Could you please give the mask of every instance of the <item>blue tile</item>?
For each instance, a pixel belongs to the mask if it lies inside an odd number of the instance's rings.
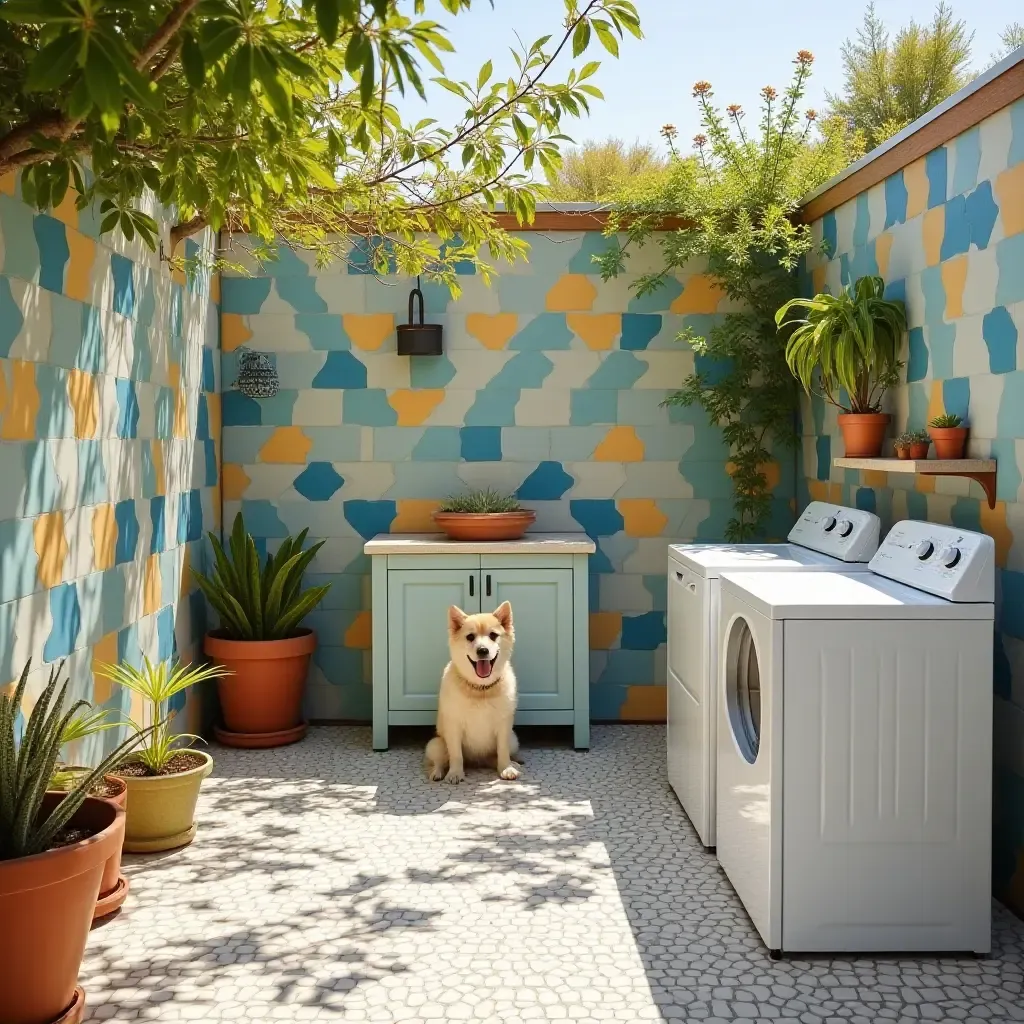
[[[855,502],[855,507],[872,513],[876,512],[876,493],[872,488],[862,487],[856,491]]]
[[[32,519],[22,519],[0,520],[0,605],[29,595],[38,588],[37,573],[38,558],[34,547],[33,524]],[[14,631],[5,635],[9,638],[2,646],[13,646]]]
[[[166,498],[161,494],[150,499],[151,538],[150,553],[155,554],[162,553],[166,548]]]
[[[908,199],[908,194],[904,178],[902,169],[884,180],[884,191],[886,212],[884,225],[886,229],[896,224],[900,224],[906,222]]]
[[[928,153],[925,158],[925,167],[928,184],[927,206],[930,209],[945,203],[947,198],[948,150],[943,146]]]
[[[493,388],[490,384],[477,392],[474,401],[464,416],[464,422],[467,427],[510,427],[515,425],[515,410],[522,393],[518,390]]]
[[[535,352],[549,350],[564,350],[569,349],[573,336],[567,325],[565,313],[539,313],[511,338],[507,348],[512,351],[528,351]]]
[[[446,355],[417,357],[410,360],[410,379],[412,388],[444,388],[454,379],[456,372],[455,367]]]
[[[1024,99],[1019,99],[1010,106],[1011,136],[1011,143],[1008,156],[1007,167],[1012,167],[1024,161]]]
[[[516,497],[520,500],[559,500],[574,485],[574,478],[566,472],[560,462],[552,461],[540,462],[536,469],[525,479],[516,492]]]
[[[306,467],[295,479],[293,483],[294,489],[309,501],[327,501],[344,485],[344,479],[329,462],[311,462]]]
[[[177,533],[177,543],[181,544],[200,540],[203,534],[203,519],[201,493],[198,488],[179,494]]]
[[[648,364],[628,351],[613,351],[603,358],[598,368],[585,383],[587,388],[599,390],[625,390],[630,388],[647,372]]]
[[[1012,317],[1005,306],[999,306],[986,314],[983,320],[983,336],[988,349],[990,373],[1001,374],[1016,370],[1016,359],[1018,332]]]
[[[131,260],[117,253],[111,253],[111,272],[113,280],[113,306],[115,311],[123,316],[130,318],[134,316],[135,307],[134,265]],[[181,333],[179,328],[177,335]]]
[[[367,388],[367,367],[349,351],[329,351],[322,367],[313,378],[312,385],[313,389],[330,389]]]
[[[604,390],[583,389],[570,391],[570,425],[583,426],[598,424],[616,424],[618,420],[618,400],[619,392],[615,390]]]
[[[0,359],[9,357],[12,345],[20,332],[24,322],[20,307],[15,301],[11,291],[9,279],[5,276],[0,276]]]
[[[995,300],[997,304],[1009,306],[1024,300],[1024,232],[1002,239],[996,246],[996,257],[999,274]]]
[[[108,485],[106,467],[103,456],[103,442],[96,440],[81,440],[76,443],[77,456],[79,505],[89,506],[107,501],[110,495]]]
[[[593,538],[612,535],[625,529],[624,519],[616,506],[614,499],[570,499],[570,513],[588,535]]]
[[[626,313],[621,316],[621,333],[619,347],[624,350],[646,350],[651,342],[661,331],[663,319],[661,314],[648,314]]]
[[[425,428],[411,450],[411,458],[415,460],[448,462],[461,460],[461,449],[460,428],[452,426],[433,426]]]
[[[247,426],[257,426],[262,425],[262,414],[259,402],[240,393],[239,391],[224,391],[222,398],[222,419],[224,427]]]
[[[986,180],[967,196],[965,202],[965,213],[969,226],[971,243],[979,249],[987,249],[999,211],[993,197],[991,182]]]
[[[817,437],[816,442],[816,456],[817,460],[816,473],[816,479],[826,481],[830,479],[831,469],[831,437],[827,435]]]
[[[328,312],[328,307],[325,301],[317,292],[316,288],[317,278],[311,276],[305,277],[294,275],[276,277],[276,289],[279,297],[293,307],[296,313],[313,314],[322,314]]]
[[[176,655],[176,645],[174,629],[174,609],[170,605],[159,610],[156,617],[157,633],[157,648],[156,655],[158,660],[162,662],[173,659]],[[182,692],[183,698],[186,693]]]
[[[945,218],[943,239],[940,248],[940,260],[945,261],[955,256],[968,252],[971,241],[971,225],[968,219],[966,201],[964,196],[958,195],[951,198],[945,207]]]
[[[838,248],[837,235],[837,224],[834,211],[830,211],[823,216],[822,221],[822,227],[823,243],[826,253],[830,258],[835,256]]]
[[[852,238],[852,242],[854,249],[866,245],[870,234],[870,208],[867,193],[862,191],[855,199],[855,217]]]
[[[663,313],[669,311],[673,303],[683,292],[683,284],[676,276],[669,276],[664,278],[654,291],[641,295],[635,294],[630,298],[627,309],[629,314]]]
[[[204,451],[205,471],[204,486],[209,487],[213,487],[217,485],[219,475],[218,471],[217,448],[216,442],[212,440],[203,440],[201,443]]]
[[[929,355],[928,348],[925,342],[923,327],[914,327],[909,330],[909,352],[907,366],[907,383],[925,379],[928,371]]]
[[[959,415],[963,420],[967,421],[969,417],[970,393],[970,378],[962,377],[944,380],[942,386],[944,408],[947,413]]]
[[[81,610],[75,583],[66,583],[51,588],[48,595],[52,622],[52,628],[43,648],[43,661],[49,663],[68,657],[75,650],[81,626]]]
[[[620,645],[623,650],[648,651],[655,650],[667,641],[666,618],[664,611],[651,611],[637,615],[623,615]]]
[[[998,628],[1003,632],[1018,639],[1024,640],[1024,573],[1006,569],[998,570],[1001,595],[1001,605],[998,624]]]
[[[277,506],[274,502],[264,499],[243,499],[241,503],[241,511],[246,529],[254,538],[283,538],[289,536],[289,531],[285,523],[281,520]]]
[[[213,348],[204,347],[202,350],[202,366],[200,388],[201,392],[211,393],[216,391],[216,385],[215,362],[216,352]]]
[[[955,140],[955,163],[952,187],[952,195],[960,195],[974,189],[978,182],[981,154],[980,126],[975,126],[962,133]]]
[[[63,293],[65,267],[70,257],[65,225],[54,218],[45,214],[37,214],[33,219],[33,231],[40,256],[39,275],[39,283],[42,288],[58,293]],[[14,238],[9,236],[7,244],[11,248]]]
[[[553,362],[540,352],[524,352],[514,355],[480,391],[516,390],[541,388],[554,367]]]
[[[115,384],[118,407],[118,417],[116,427],[118,437],[126,439],[137,437],[137,431],[140,412],[134,382],[123,378],[117,378]]]
[[[312,350],[323,351],[339,351],[351,349],[351,342],[344,330],[341,314],[322,314],[296,313],[295,318],[295,328],[308,336]]]
[[[360,500],[354,499],[343,502],[343,508],[345,519],[363,539],[367,540],[381,533],[388,533],[397,513],[396,501],[389,500]]]
[[[461,456],[464,461],[472,461],[476,462],[501,460],[501,429],[497,426],[469,426],[460,428]]]
[[[397,413],[387,400],[387,393],[382,389],[345,389],[343,397],[343,423],[367,426],[397,426]]]
[[[116,503],[115,508],[115,520],[117,527],[117,539],[115,549],[115,564],[119,565],[131,562],[135,559],[137,546],[139,538],[139,526],[136,511],[136,503],[134,499],[129,499]]]
[[[947,323],[938,322],[929,325],[926,329],[927,340],[932,377],[940,380],[952,376],[954,372],[954,353],[957,330],[957,321]]]
[[[259,313],[270,292],[272,281],[271,277],[239,277],[223,276],[221,283],[221,312],[231,314],[253,315]]]

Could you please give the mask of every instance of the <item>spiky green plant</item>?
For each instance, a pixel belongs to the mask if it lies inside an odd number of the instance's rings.
[[[183,742],[203,739],[195,734],[183,733],[171,734],[170,725],[175,713],[169,711],[169,702],[172,697],[199,682],[231,674],[225,667],[213,664],[192,667],[175,662],[171,667],[165,660],[154,664],[145,656],[142,667],[138,668],[127,663],[98,665],[95,670],[97,674],[142,697],[146,706],[143,723],[129,718],[127,725],[139,736],[145,737],[135,756],[154,774],[158,774],[181,748]],[[151,725],[144,725],[147,718]]]
[[[61,740],[61,748],[101,732],[107,731],[125,724],[120,715],[111,709],[104,709],[87,706],[79,711],[65,726]],[[82,776],[86,769],[65,767],[66,761],[62,756],[57,765],[50,784],[50,788],[67,790],[74,781]]]
[[[230,558],[214,534],[208,534],[216,560],[216,569],[212,579],[193,569],[195,579],[220,617],[221,628],[227,639],[256,641],[284,639],[292,635],[304,617],[316,607],[330,589],[330,584],[301,589],[303,574],[324,541],[320,541],[307,550],[302,549],[309,529],[283,541],[276,554],[269,554],[262,569],[253,538],[246,532],[241,511],[235,518],[229,542]]]
[[[962,425],[963,421],[959,415],[946,413],[935,417],[929,421],[929,426],[940,429],[956,428]]]
[[[64,662],[50,670],[48,683],[29,714],[20,743],[15,739],[15,723],[26,690],[32,659],[26,663],[13,693],[0,694],[0,860],[9,860],[45,852],[82,805],[93,785],[147,735],[148,730],[141,730],[121,744],[96,767],[83,774],[45,819],[41,817],[42,801],[54,775],[66,730],[89,702],[77,701],[67,711],[63,710],[69,682],[60,683]]]
[[[462,494],[448,495],[438,510],[444,513],[460,513],[483,514],[506,513],[521,511],[521,507],[514,495],[488,488],[468,491]]]
[[[823,395],[829,402],[846,411],[859,414],[877,412],[884,392],[898,383],[901,364],[898,357],[902,336],[906,328],[906,313],[903,301],[884,299],[884,279],[876,276],[865,276],[836,296],[822,292],[812,299],[794,298],[785,303],[776,313],[777,327],[792,329],[785,353],[788,367],[807,393],[811,394],[816,371],[820,371],[820,382]],[[839,398],[840,389],[844,389],[849,397],[849,409]],[[789,317],[792,310],[805,310],[805,318]]]

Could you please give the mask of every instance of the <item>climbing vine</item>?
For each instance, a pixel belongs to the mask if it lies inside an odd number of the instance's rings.
[[[746,540],[762,535],[770,514],[772,497],[767,468],[780,448],[796,449],[798,390],[784,358],[786,336],[778,334],[775,311],[798,292],[797,267],[812,245],[810,229],[795,218],[802,197],[837,173],[857,154],[858,142],[838,120],[819,124],[815,110],[799,111],[814,57],[805,50],[797,55],[792,83],[781,95],[770,85],[761,90],[761,115],[755,130],[747,130],[743,108],[734,104],[722,111],[714,104],[711,83],[697,82],[692,92],[700,107],[703,132],[695,137],[693,154],[681,154],[672,124],[661,129],[672,159],[669,176],[637,181],[617,194],[607,230],[610,246],[596,259],[606,280],[626,270],[632,249],[648,244],[660,245],[664,265],[659,271],[641,276],[634,285],[638,297],[656,292],[672,279],[702,268],[728,303],[706,336],[687,329],[678,337],[695,351],[695,368],[664,404],[703,407],[711,423],[721,429],[729,451],[735,511],[726,528],[727,540]],[[675,230],[658,230],[667,216],[678,219]]]

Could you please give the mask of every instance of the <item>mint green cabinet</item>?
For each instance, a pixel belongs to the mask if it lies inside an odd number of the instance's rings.
[[[466,552],[467,545],[446,545],[435,538],[424,554],[408,553],[416,538],[379,536],[365,546],[372,562],[373,747],[379,750],[387,749],[389,725],[433,725],[441,676],[449,657],[447,608],[454,603],[469,613],[490,611],[506,600],[512,604],[516,641],[513,661],[518,685],[517,725],[571,725],[576,748],[589,748],[589,672],[587,554],[594,549],[590,541],[571,536],[561,542],[571,550],[552,553],[532,551],[509,552],[509,543],[493,554],[486,549]],[[453,547],[453,553],[438,553],[438,547]]]

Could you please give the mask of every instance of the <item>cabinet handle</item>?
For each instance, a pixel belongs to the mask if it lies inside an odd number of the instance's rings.
[[[489,573],[486,577],[486,596],[491,596],[491,590],[492,586],[491,581],[491,576]]]
[[[471,597],[474,596],[474,577],[472,574],[469,578],[469,594]]]

